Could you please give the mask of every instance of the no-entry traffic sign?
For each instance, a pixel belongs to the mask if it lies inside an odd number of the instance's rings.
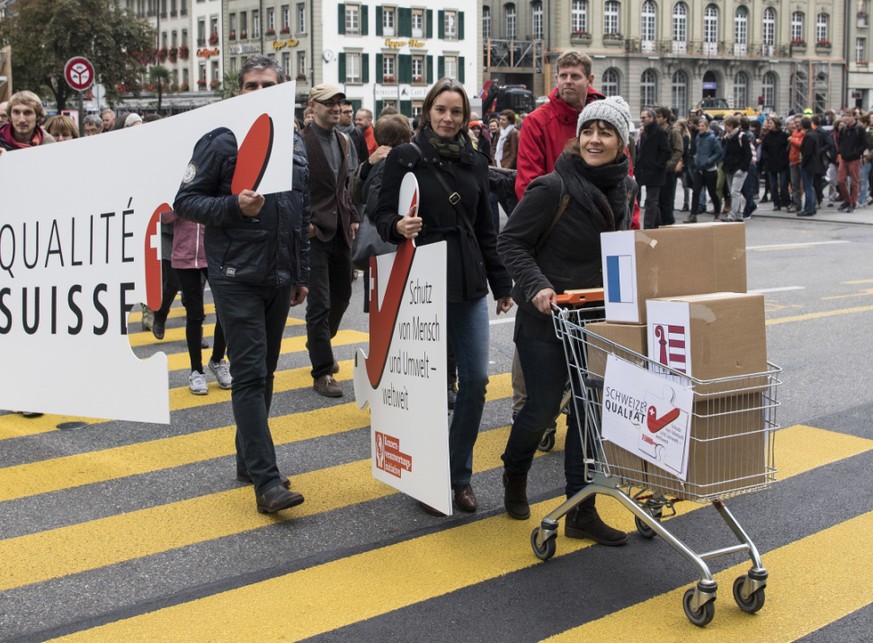
[[[85,91],[94,83],[95,71],[91,62],[86,58],[78,56],[72,58],[66,62],[64,70],[64,76],[66,81],[71,88],[76,91]]]

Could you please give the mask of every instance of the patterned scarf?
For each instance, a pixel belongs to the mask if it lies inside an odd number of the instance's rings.
[[[423,130],[423,134],[429,145],[443,158],[455,160],[459,160],[462,152],[466,145],[465,137],[460,132],[453,138],[449,139],[438,136],[429,126],[425,126]]]
[[[0,128],[0,146],[7,150],[25,149],[24,148],[41,145],[43,141],[43,132],[41,127],[37,126],[34,130],[31,139],[28,143],[21,143],[15,140],[12,125],[11,123],[7,123]]]

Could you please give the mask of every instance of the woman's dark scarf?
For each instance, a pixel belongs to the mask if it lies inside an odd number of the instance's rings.
[[[565,152],[556,161],[555,170],[563,179],[565,188],[574,201],[590,209],[602,218],[608,231],[626,229],[629,222],[628,188],[627,183],[629,160],[622,152],[615,162],[602,166],[594,167],[587,164],[582,158]]]
[[[438,136],[428,124],[423,128],[422,133],[425,139],[432,148],[443,158],[454,160],[459,160],[462,152],[465,148],[467,143],[467,138],[459,131],[454,138],[446,138]]]

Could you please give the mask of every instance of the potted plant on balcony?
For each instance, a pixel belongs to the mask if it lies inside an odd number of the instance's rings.
[[[269,37],[275,36],[275,29],[271,28],[269,28],[265,30],[265,35]]]
[[[817,48],[830,50],[832,46],[831,41],[830,41],[826,39],[821,39],[816,42],[816,46]]]
[[[221,83],[222,82],[218,79],[213,79],[210,83],[210,89],[214,91],[220,89]]]
[[[384,75],[383,78],[383,83],[395,83],[396,79],[394,75]]]
[[[164,62],[167,58],[168,54],[168,52],[167,48],[163,47],[158,51],[158,57],[160,61],[160,62]]]
[[[173,47],[169,49],[168,56],[170,62],[173,63],[177,62],[179,50],[175,47]]]
[[[219,36],[218,36],[217,32],[213,32],[210,36],[208,40],[209,45],[213,46],[218,44],[219,40]]]
[[[236,32],[232,30],[232,31],[229,32],[229,40],[236,40]]]
[[[189,49],[187,45],[182,45],[179,49],[179,58],[182,60],[187,60],[189,57]]]
[[[290,27],[287,25],[285,25],[281,27],[280,32],[281,34],[286,35],[290,33]]]
[[[240,35],[240,38],[243,39],[247,39],[248,37],[247,31],[242,31]]]
[[[592,39],[591,35],[588,31],[582,30],[576,30],[571,33],[571,39],[578,40],[589,41]]]
[[[199,89],[204,89],[206,86],[207,82],[206,80],[201,78],[202,79],[198,79],[197,84]]]
[[[423,76],[418,75],[420,76],[414,76],[412,80],[413,83],[417,83],[419,84],[424,83],[424,79]]]
[[[804,48],[806,47],[806,43],[805,39],[798,37],[791,39],[791,45],[796,48]]]
[[[179,87],[179,91],[182,92],[187,92],[191,89],[190,88],[188,83],[181,83]]]

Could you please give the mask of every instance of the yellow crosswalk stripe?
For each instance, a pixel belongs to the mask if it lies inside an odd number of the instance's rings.
[[[119,640],[133,641],[174,640],[190,642],[239,639],[292,641],[314,636],[535,565],[537,561],[529,547],[529,534],[536,521],[515,521],[500,515],[281,576],[276,578],[98,627],[60,639],[70,641]],[[833,460],[835,453],[850,454],[873,449],[873,441],[815,429],[819,467]],[[251,617],[266,596],[283,597],[294,607],[294,618],[254,621]],[[608,499],[597,505],[606,522],[628,530],[633,528],[632,517],[615,502]],[[796,435],[793,427],[784,431],[786,438],[778,442],[779,457],[787,459],[807,445],[799,440],[810,432],[802,426]],[[559,538],[558,557],[588,547],[590,542]],[[556,499],[532,505],[533,516],[541,516],[555,507]],[[614,640],[616,629],[600,640]],[[312,591],[312,587],[334,588],[330,591]],[[683,503],[698,509],[704,505]],[[669,612],[658,611],[658,618]],[[638,623],[640,631],[648,631]]]
[[[663,643],[723,640],[766,641],[793,641],[872,603],[873,593],[863,590],[873,585],[873,567],[870,563],[868,547],[846,545],[868,542],[873,528],[873,511],[856,517],[765,554],[764,563],[770,575],[763,610],[754,616],[741,612],[732,598],[733,580],[749,571],[749,563],[740,564],[714,575],[719,587],[714,621],[704,629],[695,626],[685,619],[680,600],[688,587],[683,587],[613,613],[600,619],[546,639],[550,643],[573,643],[580,641],[612,640],[621,631],[621,640],[630,643]]]
[[[779,318],[773,318],[766,320],[765,324],[769,326],[790,323],[820,319],[841,315],[868,312],[873,311],[873,306],[860,306],[835,310],[817,312]]]
[[[273,516],[263,516],[255,512],[252,487],[240,488],[19,537],[0,541],[0,591],[105,566],[267,526],[344,507],[397,493],[394,489],[374,480],[371,473],[371,463],[368,459],[293,476],[293,488],[303,493],[308,500],[298,508]],[[509,427],[484,432],[476,443],[475,456],[477,462],[495,466],[506,444]]]
[[[128,333],[129,342],[131,347],[137,347],[159,343],[156,339],[151,331]],[[165,329],[164,341],[184,341],[186,331],[184,326]],[[203,323],[203,337],[214,337],[215,323]],[[289,317],[285,326],[298,326],[305,325],[305,321]]]
[[[168,319],[179,318],[183,318],[186,316],[186,312],[178,298],[174,302],[179,301],[179,305],[172,306],[167,316]],[[135,309],[130,312],[128,319],[128,324],[140,323],[142,319],[142,312],[138,305]],[[206,315],[215,314],[215,304],[204,303],[204,312]]]

